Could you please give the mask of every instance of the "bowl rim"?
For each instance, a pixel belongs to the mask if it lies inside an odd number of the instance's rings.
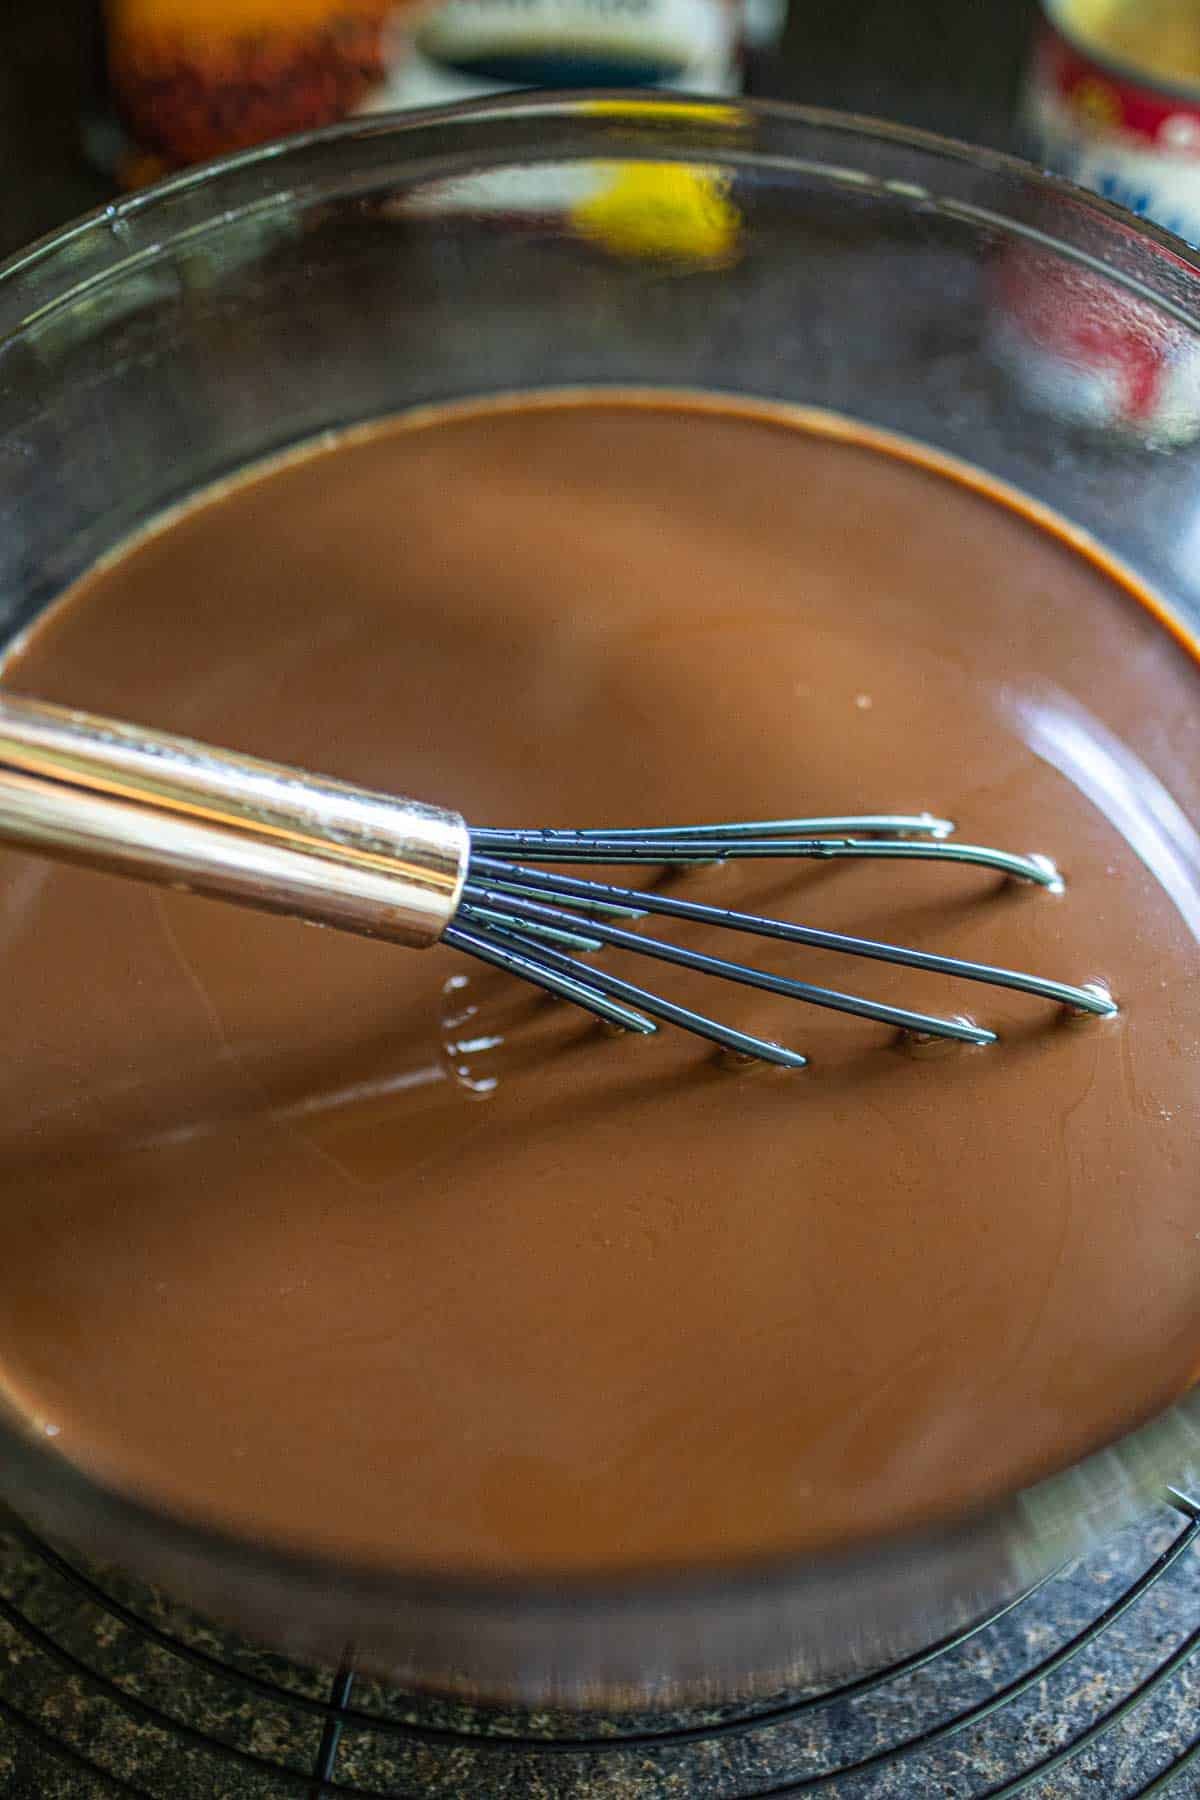
[[[1178,264],[1200,275],[1200,250],[1164,227],[1015,154],[868,115],[765,99],[654,91],[600,88],[592,89],[518,91],[449,105],[374,113],[274,139],[187,168],[81,214],[37,238],[0,261],[0,297],[36,270],[43,270],[92,235],[112,246],[112,258],[83,282],[65,286],[52,305],[64,305],[100,276],[107,280],[150,254],[164,254],[185,234],[179,231],[136,251],[122,244],[122,233],[132,223],[149,219],[176,200],[248,171],[275,169],[313,149],[385,138],[399,139],[438,125],[539,117],[560,120],[596,118],[598,106],[612,123],[636,127],[748,126],[774,123],[895,146],[1025,182],[1157,247]],[[209,225],[233,224],[251,206],[229,210],[214,207]],[[296,192],[276,190],[259,204],[265,211]],[[0,350],[31,321],[23,319],[9,333],[0,328]],[[1046,247],[1071,255],[1072,246],[1050,238]],[[752,143],[742,154],[757,161]]]

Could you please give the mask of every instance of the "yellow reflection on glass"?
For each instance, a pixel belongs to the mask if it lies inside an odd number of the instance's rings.
[[[570,218],[575,229],[616,255],[629,258],[660,259],[706,266],[728,263],[737,252],[742,217],[730,196],[730,178],[716,167],[656,162],[627,162],[606,168],[600,187],[572,208]]]
[[[736,104],[665,99],[620,98],[587,100],[581,103],[579,110],[588,115],[633,120],[656,119],[732,127],[736,128],[749,122],[750,114]]]

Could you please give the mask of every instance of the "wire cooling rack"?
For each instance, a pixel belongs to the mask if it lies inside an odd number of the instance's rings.
[[[1200,1502],[1172,1490],[1167,1506],[972,1629],[847,1684],[732,1708],[633,1719],[475,1709],[389,1691],[347,1666],[317,1670],[256,1649],[128,1578],[67,1558],[13,1520],[0,1520],[0,1793],[16,1800],[126,1796],[130,1800],[583,1800],[775,1800],[818,1795],[827,1800],[1009,1800],[1020,1794],[1041,1800],[1148,1800],[1200,1795],[1200,1629],[1187,1630],[1200,1613]]]

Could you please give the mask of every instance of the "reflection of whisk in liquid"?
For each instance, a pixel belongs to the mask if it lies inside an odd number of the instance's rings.
[[[442,1050],[448,1067],[457,1083],[471,1093],[483,1096],[494,1092],[498,1084],[498,1077],[484,1072],[487,1056],[503,1047],[506,1039],[502,1033],[485,1031],[480,1022],[480,1007],[467,997],[472,986],[469,976],[456,973],[447,979],[442,989],[443,1007],[440,1021]]]

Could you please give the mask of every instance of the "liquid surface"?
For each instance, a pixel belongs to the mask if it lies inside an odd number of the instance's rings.
[[[731,946],[770,967],[900,1004],[968,1012],[1003,1035],[997,1046],[917,1056],[884,1028],[618,956],[608,966],[811,1055],[807,1071],[734,1070],[682,1033],[609,1040],[584,1016],[440,948],[417,954],[9,853],[0,858],[0,1218],[0,1380],[64,1456],[178,1510],[271,1538],[402,1564],[541,1571],[706,1561],[840,1542],[961,1509],[1068,1463],[1179,1395],[1200,1364],[1200,957],[1200,683],[1190,655],[1114,579],[1011,508],[897,456],[725,408],[599,403],[487,408],[389,427],[266,474],[179,518],[83,582],[8,661],[10,686],[460,808],[474,824],[628,824],[926,808],[957,818],[963,839],[1055,855],[1070,884],[1061,899],[952,867],[756,863],[676,877],[678,893],[1114,988],[1118,1020],[1071,1026],[1042,1001],[783,945]],[[681,929],[679,939],[730,952],[716,934]]]

